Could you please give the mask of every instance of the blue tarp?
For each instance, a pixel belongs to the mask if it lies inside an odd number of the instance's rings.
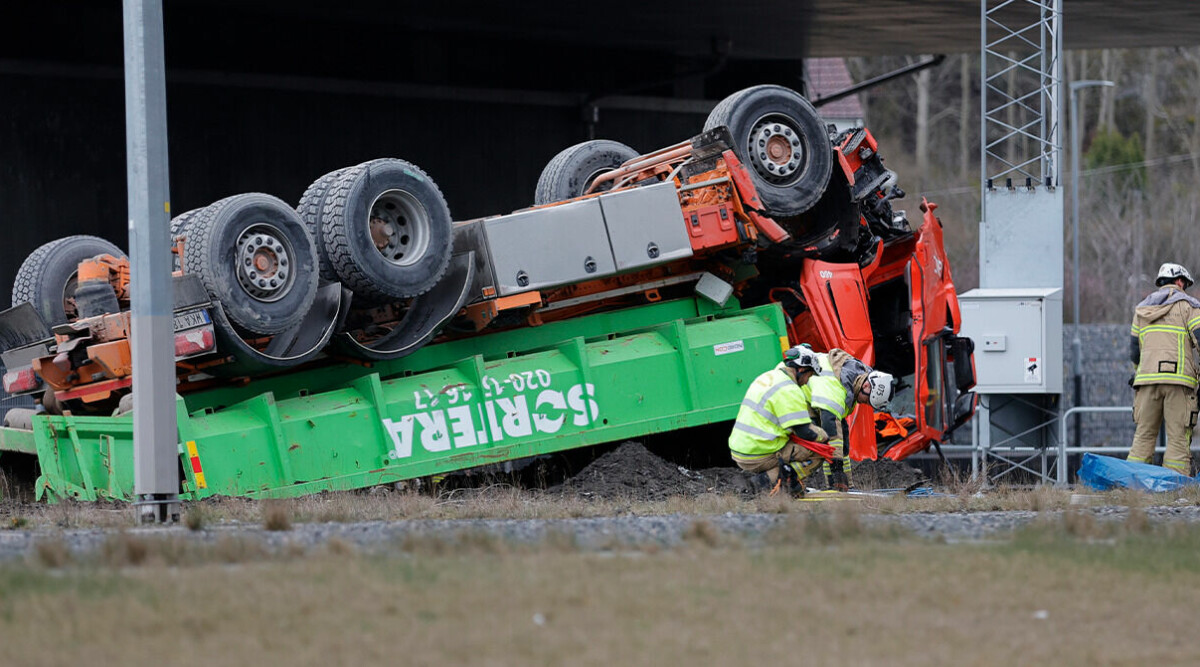
[[[1094,489],[1102,491],[1118,487],[1130,488],[1151,492],[1165,492],[1200,483],[1198,479],[1186,476],[1163,467],[1088,453],[1084,453],[1078,473],[1079,479],[1086,485]]]

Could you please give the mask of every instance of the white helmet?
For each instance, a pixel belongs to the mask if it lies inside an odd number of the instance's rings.
[[[1189,272],[1182,265],[1168,262],[1161,265],[1155,282],[1156,286],[1161,287],[1174,281],[1181,278],[1185,281],[1185,289],[1191,286],[1195,282]]]
[[[820,373],[821,368],[819,359],[814,351],[807,345],[802,344],[792,347],[785,351],[784,356],[784,361],[786,365],[799,371],[807,370],[816,373]]]
[[[885,410],[893,397],[894,393],[894,379],[892,375],[883,371],[873,370],[867,374],[867,380],[870,384],[870,389],[869,402],[875,410]]]

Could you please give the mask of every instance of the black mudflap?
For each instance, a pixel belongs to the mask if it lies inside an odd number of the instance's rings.
[[[335,352],[359,359],[375,361],[401,358],[415,352],[435,336],[441,329],[465,304],[475,277],[475,252],[453,254],[445,274],[432,290],[412,300],[403,318],[391,331],[368,344],[362,344],[348,333],[340,333],[335,336],[331,346]]]

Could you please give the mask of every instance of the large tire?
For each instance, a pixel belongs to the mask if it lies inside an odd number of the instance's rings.
[[[204,211],[203,207],[189,210],[171,219],[170,224],[170,232],[173,245],[182,234],[182,231],[193,217],[194,218]],[[181,271],[181,257],[172,252],[172,267],[173,271]]]
[[[733,138],[735,153],[748,169],[766,213],[771,217],[780,218],[800,215],[816,204],[828,184],[832,167],[832,151],[825,124],[812,105],[795,91],[776,85],[762,85],[742,90],[724,99],[710,113],[704,126],[705,132],[720,126],[727,126]]]
[[[181,234],[181,230],[188,222],[191,218],[195,217],[205,209],[202,207],[189,210],[171,219],[170,224],[170,233],[173,240]]]
[[[583,196],[597,177],[638,156],[638,152],[623,143],[607,140],[593,140],[571,146],[554,156],[542,171],[535,192],[534,205],[547,204]]]
[[[326,174],[315,181],[305,190],[297,207],[297,212],[308,228],[315,241],[318,259],[319,272],[321,280],[326,283],[339,281],[338,275],[329,260],[323,239],[322,224],[322,213],[329,190],[335,181],[345,172],[347,168],[342,168]]]
[[[15,277],[12,295],[12,306],[30,301],[48,326],[55,326],[75,319],[74,295],[79,262],[103,254],[125,257],[125,253],[113,244],[99,237],[83,235],[76,235],[62,238],[49,242],[39,247],[24,260]]]
[[[329,261],[340,282],[363,300],[383,301],[414,297],[429,291],[446,271],[452,250],[452,220],[448,206],[438,187],[421,169],[403,160],[389,158],[370,161],[344,170],[330,186],[322,213],[322,238]]]
[[[318,277],[314,242],[294,209],[275,197],[258,192],[232,196],[214,203],[186,221],[178,231],[186,237],[183,266],[186,272],[198,275],[210,296],[219,302],[231,322],[250,333],[267,335],[280,333],[298,324],[312,305],[316,293]]]

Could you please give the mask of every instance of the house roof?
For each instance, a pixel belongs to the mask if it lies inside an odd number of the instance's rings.
[[[848,88],[855,84],[843,58],[813,58],[805,61],[805,65],[808,83],[808,97],[814,100]],[[819,109],[822,116],[828,118],[862,119],[865,115],[860,97],[856,94],[822,105]]]

